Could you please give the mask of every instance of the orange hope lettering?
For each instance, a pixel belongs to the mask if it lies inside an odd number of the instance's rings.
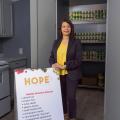
[[[26,86],[34,84],[42,84],[49,83],[49,76],[45,76],[43,77],[34,77],[32,78],[28,77],[30,78],[26,78],[25,77],[24,82]]]

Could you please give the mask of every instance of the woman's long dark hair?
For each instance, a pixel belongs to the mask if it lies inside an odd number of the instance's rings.
[[[65,22],[69,24],[71,28],[70,39],[75,39],[74,34],[74,26],[70,20],[68,19],[63,19],[61,22],[59,29],[59,33],[57,34],[59,34],[59,38],[62,39],[63,37],[62,30],[61,32],[62,23]]]

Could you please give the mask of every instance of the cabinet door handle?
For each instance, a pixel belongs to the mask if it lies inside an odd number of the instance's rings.
[[[2,76],[2,72],[0,72],[0,84],[4,83],[3,82]]]

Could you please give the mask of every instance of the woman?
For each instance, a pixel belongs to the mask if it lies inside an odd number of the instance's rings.
[[[81,76],[81,70],[80,72],[81,66],[81,48],[80,41],[74,39],[74,29],[73,25],[70,20],[63,20],[60,27],[60,32],[59,39],[54,42],[53,46],[49,60],[50,65],[59,73],[60,77],[61,87],[62,97],[63,105],[64,115],[66,116],[68,115],[70,119],[71,120],[76,120],[76,90],[78,82]]]

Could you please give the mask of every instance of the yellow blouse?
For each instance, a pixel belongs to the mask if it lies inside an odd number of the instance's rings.
[[[64,62],[66,62],[66,57],[68,44],[65,44],[61,42],[61,43],[57,51],[57,63],[63,66],[64,66]],[[64,75],[69,73],[68,72],[65,68],[64,70],[60,70],[56,72],[60,75]]]

